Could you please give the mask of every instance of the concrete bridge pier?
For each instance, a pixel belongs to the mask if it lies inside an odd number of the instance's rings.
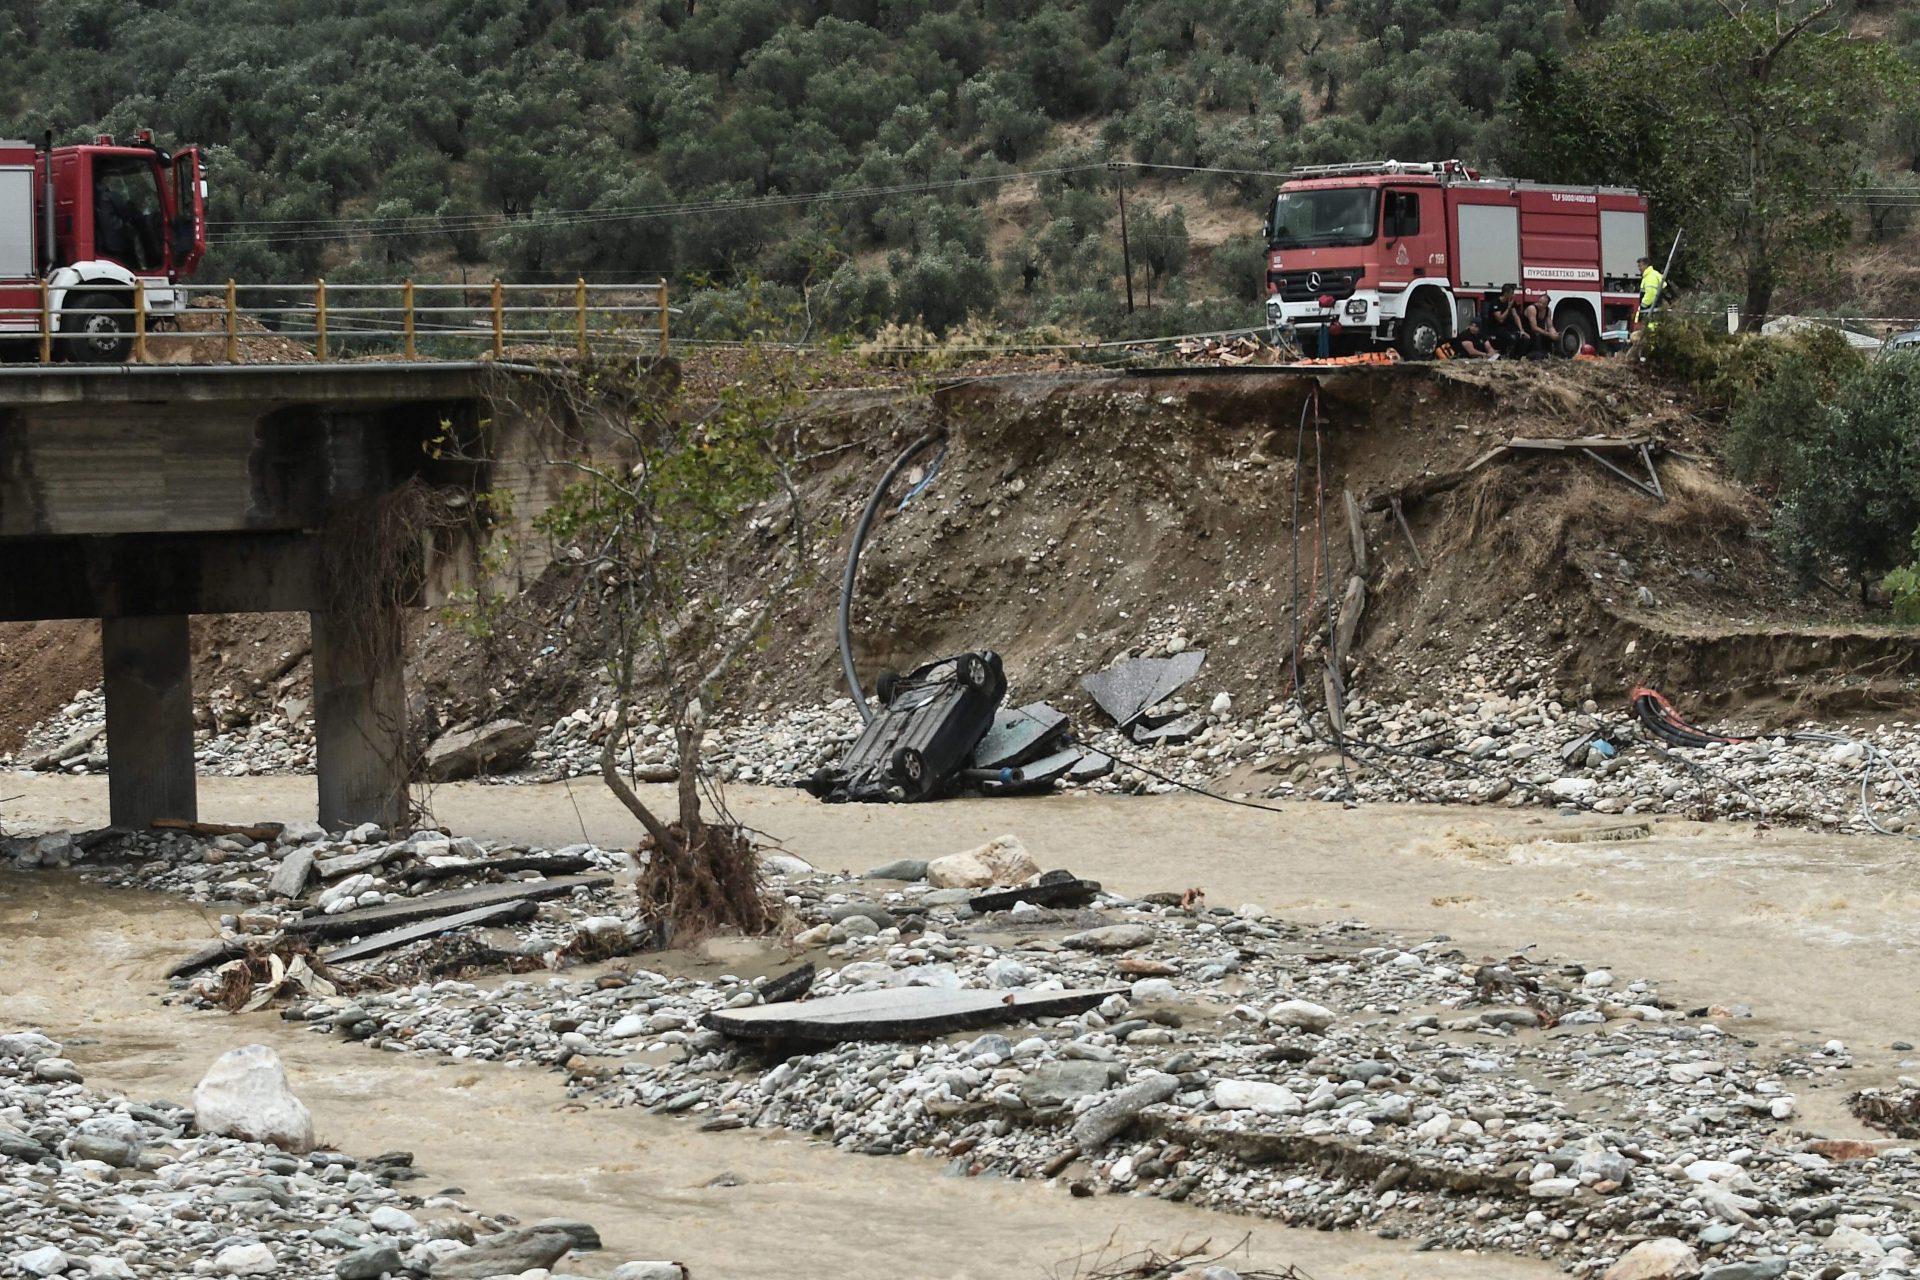
[[[138,830],[161,818],[197,819],[189,616],[246,612],[307,613],[311,619],[319,820],[336,829],[372,822],[391,830],[404,825],[409,802],[402,610],[423,604],[440,549],[407,533],[404,513],[392,532],[377,523],[382,500],[416,482],[430,491],[488,489],[493,463],[478,425],[490,417],[496,368],[476,365],[26,367],[0,371],[0,621],[101,618],[112,821]],[[449,429],[460,433],[461,447],[440,448]]]
[[[157,818],[197,819],[193,709],[188,620],[183,614],[145,617],[109,617],[102,620],[103,681],[108,741],[113,755],[108,784],[113,824],[143,830]]]
[[[375,610],[357,618],[319,611],[311,614],[312,655],[319,823],[335,829],[371,822],[391,831],[400,829],[407,816],[406,708],[404,695],[402,638],[397,613]]]

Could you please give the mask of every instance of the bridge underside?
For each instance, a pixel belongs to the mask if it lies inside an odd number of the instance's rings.
[[[144,828],[157,818],[196,818],[189,615],[236,612],[303,612],[310,615],[320,822],[337,827],[369,822],[395,828],[406,819],[408,774],[400,607],[416,603],[427,570],[428,542],[380,549],[382,499],[419,484],[470,491],[487,488],[487,463],[478,454],[489,379],[502,376],[488,366],[371,364],[200,369],[181,366],[0,371],[0,621],[101,618],[112,818],[116,825]]]

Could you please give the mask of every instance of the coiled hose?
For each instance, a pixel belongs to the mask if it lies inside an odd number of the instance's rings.
[[[907,446],[886,471],[872,493],[855,528],[844,574],[840,599],[837,631],[844,678],[864,724],[872,721],[873,715],[860,684],[851,652],[850,625],[851,606],[860,556],[872,522],[889,488],[902,470],[925,449],[944,440],[947,434],[943,428],[924,435]]]

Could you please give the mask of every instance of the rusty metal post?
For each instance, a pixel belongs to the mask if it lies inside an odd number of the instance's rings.
[[[316,357],[319,362],[324,362],[328,359],[327,346],[327,319],[326,286],[323,278],[315,280],[315,291]]]
[[[230,278],[226,281],[224,322],[225,330],[225,358],[228,364],[239,364],[239,352],[237,338],[237,286],[234,280]]]
[[[148,362],[148,355],[146,345],[145,288],[144,280],[136,276],[134,283],[133,301],[134,359],[136,363],[144,364]]]
[[[583,361],[588,354],[587,323],[587,286],[583,276],[576,279],[575,294],[577,354]]]
[[[503,289],[502,283],[497,277],[492,282],[491,295],[493,334],[492,354],[496,360],[503,358],[504,318]]]
[[[39,281],[40,326],[39,341],[39,362],[43,365],[50,364],[52,357],[52,315],[50,303],[50,290],[47,282],[44,278]]]
[[[414,282],[409,277],[402,282],[403,311],[404,356],[410,361],[416,358]]]
[[[668,285],[664,277],[659,284],[659,355],[662,360],[667,359],[669,339]]]

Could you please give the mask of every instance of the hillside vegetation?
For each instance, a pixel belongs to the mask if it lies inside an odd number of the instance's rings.
[[[1529,109],[1573,114],[1582,127],[1639,138],[1644,130],[1600,100],[1569,103],[1551,95],[1581,75],[1585,53],[1722,20],[1713,0],[654,0],[633,6],[574,0],[3,0],[0,21],[16,63],[0,98],[0,132],[66,139],[151,126],[165,139],[207,145],[216,247],[205,273],[247,280],[441,278],[673,278],[698,330],[725,337],[768,313],[799,316],[812,336],[916,319],[939,331],[977,314],[1009,329],[1051,324],[1103,333],[1249,323],[1260,269],[1259,206],[1287,165],[1378,157],[1463,157],[1518,176],[1579,177],[1580,155],[1615,169],[1648,166],[1645,146],[1594,150],[1577,137],[1543,141]],[[1874,186],[1915,184],[1920,121],[1909,103],[1866,113],[1855,145]],[[1920,62],[1920,13],[1885,0],[1825,17]],[[1124,316],[1114,183],[1128,182],[1135,290],[1153,313]],[[1848,211],[1849,236],[1898,243],[1910,210]],[[1107,160],[1234,172],[1107,171]],[[1626,110],[1643,116],[1665,90],[1657,77]]]

